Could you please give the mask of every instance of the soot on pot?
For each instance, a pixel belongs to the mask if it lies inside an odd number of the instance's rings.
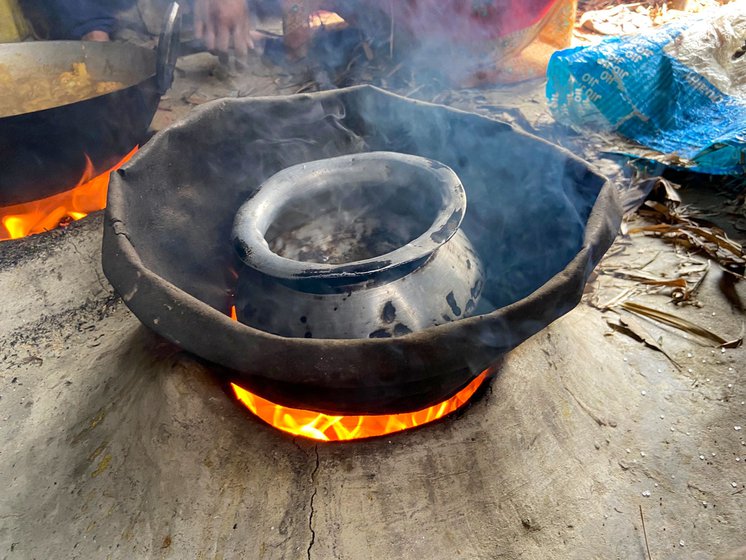
[[[458,176],[449,168],[426,158],[387,152],[374,152],[326,159],[291,167],[270,178],[239,210],[234,227],[234,244],[246,267],[240,271],[237,292],[237,316],[240,321],[280,336],[314,338],[377,338],[396,337],[469,316],[477,309],[484,283],[481,262],[466,236],[458,230],[466,208],[466,196]]]

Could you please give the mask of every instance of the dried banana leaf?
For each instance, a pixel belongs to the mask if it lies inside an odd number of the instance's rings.
[[[633,302],[622,302],[621,307],[628,311],[665,324],[700,338],[709,342],[715,346],[729,348],[740,346],[742,343],[742,338],[730,341],[705,328],[680,317],[646,306]]]

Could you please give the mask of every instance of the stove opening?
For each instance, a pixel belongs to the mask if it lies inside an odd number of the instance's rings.
[[[0,206],[0,241],[22,238],[31,235],[45,232],[81,219],[91,213],[105,208],[110,174],[129,160],[139,148],[135,147],[119,163],[98,176],[94,176],[95,171],[90,160],[86,155],[86,168],[77,185],[68,190],[42,199],[6,206]]]
[[[438,404],[416,411],[404,413],[372,415],[335,415],[283,406],[261,397],[234,383],[230,384],[237,399],[255,415],[268,424],[275,428],[293,435],[320,441],[347,441],[382,436],[421,426],[443,418],[466,405],[476,392],[489,377],[489,370],[485,370],[453,396]],[[236,309],[233,305],[230,310],[230,319],[237,321]]]
[[[488,372],[484,371],[454,396],[439,404],[417,411],[406,413],[374,415],[333,415],[281,406],[248,391],[234,383],[230,383],[236,398],[254,414],[267,423],[275,428],[293,435],[320,441],[345,441],[369,438],[391,434],[424,425],[440,419],[463,407],[471,398],[488,377]]]

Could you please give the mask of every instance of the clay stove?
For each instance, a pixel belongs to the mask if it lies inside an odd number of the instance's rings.
[[[329,417],[393,415],[423,410],[442,404],[468,388],[505,353],[578,304],[587,277],[614,238],[621,217],[615,191],[606,180],[568,152],[496,121],[447,108],[411,101],[368,86],[330,92],[281,98],[223,100],[204,106],[185,121],[158,135],[112,179],[106,217],[103,256],[105,273],[128,306],[146,326],[213,364],[233,386],[275,406],[308,411]],[[461,180],[470,205],[460,226],[484,266],[483,296],[489,307],[471,315],[390,338],[311,338],[278,335],[231,319],[243,263],[231,240],[236,211],[266,180],[284,169],[318,160],[382,150],[426,158],[448,165]]]

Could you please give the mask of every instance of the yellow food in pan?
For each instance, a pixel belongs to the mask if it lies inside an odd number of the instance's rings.
[[[96,81],[90,75],[84,62],[72,63],[72,69],[53,77],[44,75],[26,76],[19,77],[13,76],[7,67],[0,63],[0,117],[16,115],[50,108],[75,102],[111,92],[124,87],[124,83],[112,81]]]

